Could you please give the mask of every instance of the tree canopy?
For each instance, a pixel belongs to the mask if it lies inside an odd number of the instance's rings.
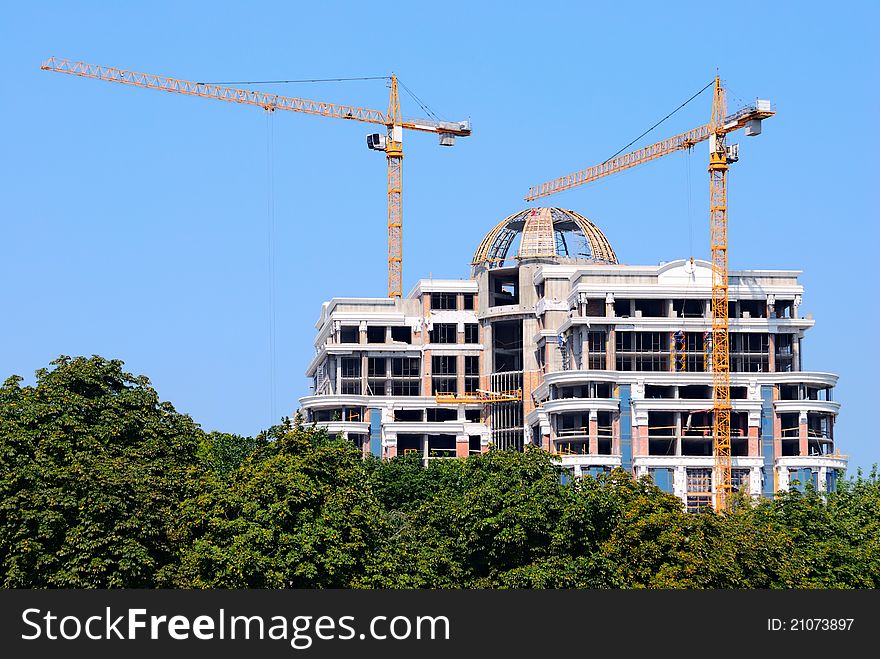
[[[351,443],[289,419],[254,437],[202,431],[192,419],[161,400],[146,377],[125,373],[122,362],[95,357],[57,358],[28,387],[15,375],[0,386],[0,566],[4,587],[370,588],[877,588],[880,583],[880,478],[876,470],[840,481],[837,492],[779,492],[773,500],[740,498],[731,513],[685,513],[679,499],[660,490],[647,478],[636,480],[620,470],[594,478],[563,479],[551,455],[534,447],[522,453],[498,450],[474,456],[421,463],[419,457],[365,458]]]
[[[4,587],[144,587],[156,585],[155,574],[174,554],[167,532],[169,524],[192,482],[201,431],[189,417],[176,412],[170,403],[160,401],[148,378],[123,372],[122,361],[61,357],[36,373],[36,385],[23,387],[21,377],[9,377],[0,388],[0,563]]]

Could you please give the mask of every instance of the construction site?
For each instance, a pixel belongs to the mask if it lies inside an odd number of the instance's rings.
[[[804,291],[796,270],[728,270],[727,169],[739,159],[738,145],[727,143],[728,134],[761,135],[763,122],[776,114],[771,102],[761,99],[729,112],[720,77],[701,90],[713,89],[712,114],[705,125],[531,188],[524,199],[533,202],[680,151],[708,145],[710,260],[689,258],[652,265],[623,264],[599,227],[577,211],[534,205],[501,219],[476,238],[469,279],[421,279],[403,294],[402,191],[403,132],[433,133],[446,148],[471,135],[470,122],[404,118],[400,110],[399,81],[391,75],[388,112],[187,81],[53,58],[42,64],[45,70],[157,90],[255,106],[269,112],[283,110],[380,125],[385,131],[367,135],[367,148],[385,153],[387,165],[388,288],[386,297],[335,297],[323,304],[316,326],[315,354],[307,370],[312,392],[298,401],[307,421],[347,438],[367,454],[387,458],[414,453],[424,461],[464,457],[491,449],[522,451],[531,444],[551,453],[570,478],[599,474],[619,467],[637,477],[648,475],[662,489],[679,497],[688,510],[729,508],[732,492],[769,497],[790,487],[832,491],[848,463],[835,444],[834,427],[840,404],[833,399],[837,375],[803,370],[802,340],[815,321],[800,311]]]
[[[570,210],[533,207],[505,218],[488,232],[473,255],[471,280],[421,279],[405,298],[336,298],[323,305],[317,325],[316,354],[308,370],[315,394],[299,399],[308,420],[349,438],[367,452],[387,458],[413,452],[428,460],[465,456],[494,447],[519,451],[531,443],[553,453],[573,477],[623,468],[638,477],[649,473],[659,487],[680,497],[690,510],[712,504],[718,490],[713,419],[712,326],[711,309],[712,263],[682,260],[655,266],[620,265],[612,247],[592,221]],[[835,446],[834,421],[841,405],[833,400],[836,374],[801,371],[801,340],[815,320],[798,314],[803,292],[795,271],[754,270],[729,272],[730,348],[730,483],[733,490],[771,497],[776,490],[812,483],[817,490],[832,489],[847,463]]]

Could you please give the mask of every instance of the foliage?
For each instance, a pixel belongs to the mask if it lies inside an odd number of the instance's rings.
[[[245,459],[269,440],[265,436],[251,437],[245,437],[234,434],[213,431],[204,435],[199,444],[197,453],[198,457],[206,467],[220,475],[227,475],[239,469]]]
[[[732,513],[685,514],[678,499],[659,490],[648,477],[636,481],[622,471],[564,482],[550,455],[533,447],[522,453],[496,450],[462,459],[432,460],[426,467],[416,455],[383,460],[363,456],[352,444],[288,418],[253,438],[219,432],[203,433],[192,420],[160,400],[146,378],[125,373],[120,361],[62,357],[38,372],[34,387],[13,376],[0,387],[0,563],[3,587],[446,588],[877,588],[880,584],[880,477],[876,471],[839,482],[836,493],[780,492],[773,500],[738,498]]]
[[[155,585],[155,574],[173,555],[166,532],[175,507],[186,492],[201,432],[189,417],[176,412],[169,403],[161,402],[147,378],[123,372],[121,362],[95,357],[89,359],[61,357],[36,373],[36,385],[23,387],[21,378],[9,377],[0,389],[0,562],[4,587],[142,587]]]
[[[365,561],[386,532],[378,502],[369,491],[361,455],[349,442],[329,439],[323,433],[296,428],[276,432],[277,438],[253,454],[227,480],[208,472],[201,477],[198,494],[182,503],[179,523],[172,535],[180,547],[179,562],[163,571],[161,578],[168,586],[203,588],[347,587],[364,568]]]

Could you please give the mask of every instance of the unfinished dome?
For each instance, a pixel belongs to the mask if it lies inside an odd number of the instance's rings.
[[[472,262],[472,267],[483,266],[489,268],[503,267],[508,259],[540,259],[558,263],[584,260],[597,263],[618,264],[617,257],[606,237],[591,221],[575,212],[559,208],[531,208],[511,215],[500,222],[485,236],[475,253]]]

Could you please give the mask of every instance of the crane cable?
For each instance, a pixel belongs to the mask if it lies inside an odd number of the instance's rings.
[[[276,80],[240,81],[220,81],[198,82],[197,85],[243,85],[266,84],[285,84],[338,82],[357,81],[380,80],[390,80],[391,76],[362,76],[358,77],[346,77],[314,79]],[[401,81],[398,79],[399,84],[429,117],[437,121],[441,121],[435,112]]]
[[[685,164],[687,188],[686,187],[687,199],[687,215],[689,255],[692,259],[694,255],[693,242],[692,195],[691,171],[692,157],[691,159],[692,148],[687,148],[684,153],[684,160]]]
[[[709,88],[714,85],[714,80],[713,80],[685,101],[675,109],[657,122],[647,130],[620,149],[601,164],[606,163],[630,147],[638,141],[663,123]]]
[[[267,270],[268,320],[269,391],[268,411],[270,427],[276,423],[276,283],[275,242],[276,225],[275,214],[274,179],[274,130],[273,111],[266,110],[266,131],[267,139],[266,152],[267,164],[266,168],[267,176],[267,254],[268,266]]]
[[[282,84],[305,83],[313,83],[336,82],[352,81],[373,80],[390,79],[389,76],[365,76],[363,77],[348,77],[336,78],[314,79],[282,80],[239,81],[222,81],[198,82],[199,85],[240,85],[263,84]]]
[[[441,120],[432,109],[426,104],[398,78],[398,83],[405,91],[419,106],[429,117],[437,121]]]

